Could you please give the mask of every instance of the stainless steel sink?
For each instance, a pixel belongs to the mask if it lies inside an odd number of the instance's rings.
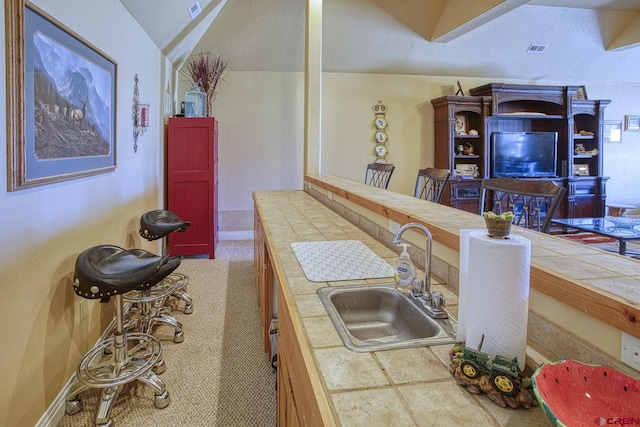
[[[394,285],[379,285],[331,287],[322,288],[317,291],[338,333],[346,347],[354,351],[361,352],[455,343],[455,325],[451,319],[432,319],[419,307],[420,303],[396,290]]]

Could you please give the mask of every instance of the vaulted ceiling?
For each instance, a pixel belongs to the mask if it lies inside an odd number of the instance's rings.
[[[640,0],[393,0],[323,0],[323,70],[331,72],[344,72],[502,78],[532,80],[607,81],[640,82]],[[305,14],[306,0],[199,0],[201,13],[193,20],[188,12],[197,0],[120,0],[170,60],[180,69],[191,54],[210,51],[229,60],[229,69],[236,71],[302,71],[304,67]],[[532,45],[545,47],[542,52],[528,52]]]

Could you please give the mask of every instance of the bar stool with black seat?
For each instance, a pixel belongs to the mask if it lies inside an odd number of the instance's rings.
[[[127,250],[111,245],[99,245],[85,250],[77,257],[75,266],[73,288],[76,294],[87,299],[100,299],[102,303],[113,301],[115,306],[115,331],[113,336],[100,342],[85,354],[78,365],[75,378],[67,394],[65,411],[72,416],[83,408],[78,394],[89,388],[103,389],[95,424],[111,426],[110,412],[123,386],[134,381],[140,381],[153,389],[155,394],[154,405],[158,408],[164,408],[170,404],[169,394],[164,383],[153,370],[161,362],[162,348],[160,340],[151,334],[129,331],[124,325],[124,308],[123,295],[133,290],[151,288],[164,281],[181,264],[181,258],[175,257],[171,258],[158,256],[143,250]]]
[[[162,255],[167,257],[167,236],[174,232],[184,232],[191,226],[191,222],[183,220],[174,213],[168,210],[155,210],[144,213],[140,218],[139,234],[149,241],[153,241],[162,239]],[[183,313],[188,314],[193,313],[193,300],[186,290],[189,283],[189,277],[183,273],[175,272],[170,277],[177,283],[176,290],[170,295],[173,297],[184,302]]]

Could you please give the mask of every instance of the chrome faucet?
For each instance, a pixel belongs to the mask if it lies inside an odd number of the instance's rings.
[[[425,272],[425,280],[416,279],[414,283],[418,283],[418,286],[412,291],[411,295],[416,298],[422,298],[423,302],[423,306],[429,315],[436,318],[446,318],[447,314],[442,308],[445,302],[441,292],[434,292],[432,301],[432,296],[430,283],[431,273],[431,264],[432,236],[428,228],[421,224],[417,223],[407,223],[398,230],[393,241],[396,245],[400,242],[402,234],[409,229],[419,229],[426,235],[426,244],[424,268]]]
[[[426,276],[419,291],[418,295],[413,295],[417,297],[421,295],[424,300],[430,301],[431,297],[430,288],[430,272],[431,256],[432,236],[429,230],[424,225],[416,223],[407,223],[400,228],[396,234],[393,243],[397,245],[400,243],[401,237],[406,230],[414,228],[421,230],[425,235],[427,240],[426,253],[424,265]]]

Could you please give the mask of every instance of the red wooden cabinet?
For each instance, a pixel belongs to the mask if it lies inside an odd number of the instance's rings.
[[[175,232],[168,235],[169,255],[177,256],[208,254],[209,258],[214,258],[217,239],[217,139],[218,131],[216,118],[169,118],[167,161],[167,185],[168,209],[184,220],[190,221],[192,225],[184,232]]]

